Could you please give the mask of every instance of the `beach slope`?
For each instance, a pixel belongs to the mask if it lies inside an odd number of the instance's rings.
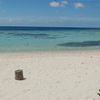
[[[100,53],[99,51],[91,52],[87,51],[87,52],[82,51],[84,52],[58,52],[32,53],[8,53],[0,54],[0,100],[99,100],[98,97],[97,93],[99,89],[100,85]],[[18,69],[23,69],[25,80],[19,81],[15,80],[14,71]]]

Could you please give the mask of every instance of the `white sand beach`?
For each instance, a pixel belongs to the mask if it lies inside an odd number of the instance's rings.
[[[97,93],[100,87],[100,52],[98,51],[90,51],[92,52],[87,51],[83,51],[79,52],[48,52],[42,53],[44,52],[38,53],[40,52],[34,53],[1,53],[0,56],[0,100],[99,100],[99,95],[98,97]],[[19,81],[15,80],[14,77],[14,71],[18,69],[23,69],[25,80]]]

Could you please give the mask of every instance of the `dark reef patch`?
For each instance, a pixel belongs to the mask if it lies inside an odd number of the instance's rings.
[[[8,33],[8,35],[16,36],[23,37],[27,37],[40,38],[46,38],[50,35],[46,34],[39,34],[27,33]]]
[[[100,46],[100,41],[85,41],[81,42],[70,42],[59,44],[58,45],[58,46],[71,47],[87,47],[96,46]]]
[[[43,33],[34,33],[36,34],[30,33],[15,33],[11,32],[13,33],[7,33],[6,35],[10,36],[14,36],[17,37],[15,36],[25,38],[29,38],[42,39],[51,39],[64,38],[64,36],[55,35]]]

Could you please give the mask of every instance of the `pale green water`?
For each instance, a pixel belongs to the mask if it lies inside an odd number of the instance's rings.
[[[62,29],[64,30],[26,30],[28,31],[22,30],[9,30],[11,31],[4,30],[0,31],[0,52],[25,52],[42,51],[58,51],[75,50],[99,50],[100,48],[99,41],[100,43],[100,30],[98,29],[67,29],[69,30]],[[62,46],[58,45],[60,44],[72,42],[82,42],[84,41],[92,41],[92,43],[97,42],[93,45],[88,44],[84,45],[80,44],[80,46],[65,46],[67,45]]]

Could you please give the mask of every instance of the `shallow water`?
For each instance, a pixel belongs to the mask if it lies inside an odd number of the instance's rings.
[[[12,30],[0,30],[0,52],[25,52],[42,51],[58,51],[75,50],[100,50],[100,29],[84,29],[80,28],[74,29],[73,28],[67,29],[55,29],[57,30],[50,28],[52,29],[47,29],[47,28],[42,30],[38,29],[34,29],[24,30],[22,29],[18,30],[14,29]]]

